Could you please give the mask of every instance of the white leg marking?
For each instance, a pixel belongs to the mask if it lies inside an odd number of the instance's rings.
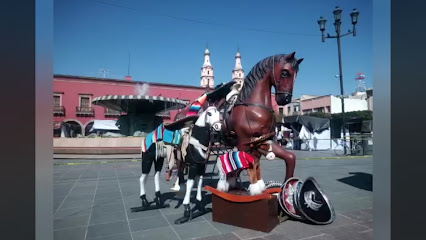
[[[266,190],[266,186],[263,180],[264,179],[260,179],[260,181],[259,179],[257,183],[259,184],[259,185],[262,192]]]
[[[254,183],[256,184],[250,184],[249,187],[249,191],[250,195],[258,195],[262,193],[262,191],[258,183]]]
[[[156,171],[158,172],[155,172],[154,178],[155,186],[155,192],[161,191],[160,190],[160,178],[159,180],[160,175],[160,171]]]
[[[145,186],[147,178],[147,175],[146,174],[142,174],[140,178],[140,196],[144,195],[145,193]]]
[[[194,184],[194,180],[192,179],[188,179],[186,185],[186,191],[185,196],[183,201],[183,205],[184,203],[185,205],[190,203],[190,198],[192,189]]]
[[[200,176],[199,179],[198,183],[197,192],[196,199],[199,201],[203,200],[202,199],[201,191],[202,191],[203,176]]]

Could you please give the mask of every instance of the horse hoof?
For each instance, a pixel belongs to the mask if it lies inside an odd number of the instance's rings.
[[[257,184],[258,184],[262,192],[266,190],[266,186],[263,180],[264,179],[259,179],[261,180],[258,180]]]
[[[250,195],[257,195],[262,194],[262,191],[260,185],[257,183],[253,184],[250,184],[249,187],[249,191]]]

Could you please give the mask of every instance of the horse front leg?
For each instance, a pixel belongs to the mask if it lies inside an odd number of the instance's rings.
[[[142,174],[139,180],[140,180],[140,198],[142,201],[142,207],[147,207],[150,205],[149,204],[146,198],[145,186],[146,186],[147,179],[150,169],[152,165],[152,160],[150,154],[148,152],[142,155],[141,169],[142,167]]]
[[[160,173],[162,169],[164,162],[164,157],[159,157],[156,159],[155,166],[154,182],[155,184],[155,197],[154,201],[159,209],[160,208],[166,207],[168,206],[167,204],[165,205],[163,201],[161,196],[160,185]]]
[[[285,180],[287,180],[292,177],[293,177],[295,168],[296,160],[295,154],[292,153],[286,150],[281,146],[277,143],[276,142],[272,143],[272,152],[278,157],[284,160],[286,164],[286,175]]]
[[[263,191],[261,183],[258,178],[257,175],[258,168],[260,163],[259,164],[259,159],[255,159],[253,164],[253,168],[247,169],[247,171],[249,175],[250,184],[248,189],[251,196],[252,195],[257,195],[262,194]],[[263,183],[263,180],[262,181]]]
[[[259,164],[256,170],[256,175],[258,180],[257,183],[259,186],[262,192],[266,190],[266,186],[261,176],[261,168],[260,164]]]

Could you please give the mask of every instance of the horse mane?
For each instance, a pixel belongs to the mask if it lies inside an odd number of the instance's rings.
[[[280,54],[268,57],[262,60],[255,65],[247,75],[244,80],[244,84],[238,96],[237,101],[238,103],[242,103],[248,98],[249,98],[254,88],[258,82],[262,80],[264,76],[272,67],[272,63],[278,63],[284,59],[289,54]],[[297,73],[298,67],[297,59],[293,58],[290,62]]]

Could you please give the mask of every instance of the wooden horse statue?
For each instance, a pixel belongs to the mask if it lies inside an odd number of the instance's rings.
[[[186,184],[186,193],[183,201],[184,211],[184,216],[175,221],[176,224],[180,224],[191,220],[191,219],[204,214],[207,212],[202,203],[202,196],[201,194],[203,179],[205,173],[206,163],[209,159],[212,131],[220,131],[221,127],[220,118],[220,114],[216,107],[212,106],[207,108],[204,112],[202,112],[192,129],[186,156],[184,160],[185,164],[189,165],[188,178]],[[195,179],[198,175],[199,179],[197,184],[196,207],[193,209],[190,208],[190,198],[192,189],[195,183]],[[198,212],[193,212],[198,209]]]
[[[266,188],[261,175],[260,159],[262,155],[266,155],[268,159],[272,159],[276,156],[284,160],[286,164],[286,174],[285,179],[293,177],[295,166],[295,155],[281,147],[278,143],[271,140],[275,133],[275,121],[274,112],[272,108],[271,87],[275,87],[275,98],[278,105],[282,106],[291,102],[293,89],[299,66],[303,59],[295,59],[295,52],[288,54],[274,55],[259,62],[255,65],[246,77],[244,81],[235,103],[230,113],[226,110],[222,130],[226,145],[236,146],[240,152],[249,153],[254,159],[252,167],[247,169],[250,179],[249,194],[254,195],[261,194]],[[235,178],[239,175],[241,171],[236,171],[225,176],[221,170],[222,176],[218,183],[217,189],[226,192],[235,184]],[[221,162],[219,159],[217,163],[219,169],[222,169]]]

